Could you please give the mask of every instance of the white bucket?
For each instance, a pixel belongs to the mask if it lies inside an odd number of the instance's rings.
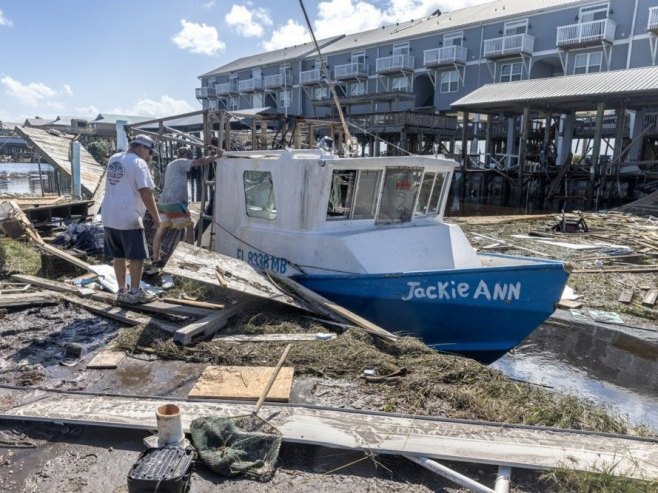
[[[174,404],[166,404],[156,408],[156,417],[158,433],[158,447],[171,446],[180,446],[184,441],[184,436],[182,428],[182,424],[180,410],[178,406]]]

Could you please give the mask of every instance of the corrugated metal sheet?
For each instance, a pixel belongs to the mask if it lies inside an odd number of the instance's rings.
[[[639,95],[652,92],[658,94],[658,67],[651,67],[640,68],[579,75],[573,75],[485,85],[453,103],[453,108],[468,109],[485,109],[489,107],[506,105],[517,105],[526,103],[557,102],[585,98],[599,98],[606,97],[611,98],[625,96]]]

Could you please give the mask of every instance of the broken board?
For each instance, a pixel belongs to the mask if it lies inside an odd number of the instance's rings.
[[[209,398],[229,400],[258,400],[274,371],[275,367],[250,367],[228,366],[208,366],[202,373],[188,394],[189,399],[205,399]],[[267,401],[288,402],[291,391],[294,371],[294,367],[282,367],[267,395]]]
[[[118,366],[125,357],[126,356],[124,351],[103,350],[94,356],[94,357],[87,365],[87,369],[106,369],[117,368]]]

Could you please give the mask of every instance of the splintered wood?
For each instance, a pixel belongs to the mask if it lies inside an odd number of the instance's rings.
[[[189,393],[187,398],[204,398],[250,400],[257,400],[267,384],[275,369],[274,367],[245,367],[223,366],[209,366],[203,372]],[[294,371],[294,367],[282,367],[267,395],[267,401],[288,402],[291,391]]]

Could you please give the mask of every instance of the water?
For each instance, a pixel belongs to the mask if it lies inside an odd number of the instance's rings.
[[[53,191],[54,177],[55,172],[52,166],[46,163],[6,163],[0,163],[0,195],[42,195],[42,193],[49,193]],[[42,186],[42,181],[39,177],[39,165],[41,168],[41,172],[43,179],[43,189]]]
[[[658,337],[654,335],[652,340],[643,338],[651,337],[651,333],[632,335],[620,330],[610,330],[595,326],[587,329],[560,327],[544,324],[513,350],[491,365],[509,377],[549,387],[563,393],[568,393],[586,398],[637,425],[644,423],[658,433],[658,378]]]

